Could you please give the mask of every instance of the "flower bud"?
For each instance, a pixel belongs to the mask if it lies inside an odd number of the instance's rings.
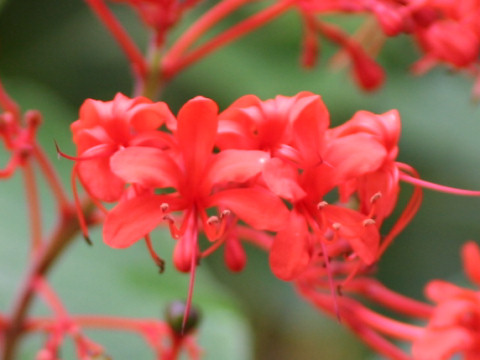
[[[190,309],[187,320],[183,329],[182,330],[182,326],[186,308],[186,304],[182,301],[174,301],[166,306],[165,315],[166,321],[175,334],[182,336],[187,334],[196,329],[199,323],[201,318],[200,313],[196,307],[192,306]]]

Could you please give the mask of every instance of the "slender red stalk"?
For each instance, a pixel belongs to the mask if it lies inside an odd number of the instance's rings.
[[[394,311],[419,318],[428,318],[432,315],[433,307],[430,305],[397,293],[387,288],[375,279],[367,278],[358,278],[358,277],[349,282],[348,285],[343,289],[346,291],[353,291],[358,292],[368,298]]]
[[[21,117],[20,108],[18,105],[8,94],[0,81],[0,107],[5,111],[10,112],[13,116],[14,120],[18,123],[20,122]]]
[[[295,0],[285,0],[275,4],[260,12],[246,19],[197,48],[176,61],[176,63],[170,64],[165,68],[163,70],[164,77],[167,79],[174,77],[180,71],[198,61],[213,51],[262,26],[281,15],[288,10],[295,4]]]
[[[63,186],[60,180],[51,163],[46,156],[42,148],[35,144],[33,149],[33,153],[47,182],[50,187],[57,202],[59,208],[61,212],[70,209],[72,205],[69,201]]]
[[[158,267],[160,273],[163,273],[165,265],[165,262],[161,258],[155,251],[151,242],[151,239],[149,234],[148,233],[145,237],[145,239],[146,245],[150,255],[155,263]]]
[[[451,194],[465,196],[480,196],[480,191],[474,190],[469,190],[456,188],[437,184],[428,181],[413,177],[400,171],[400,179],[413,185],[422,187],[441,192],[449,193]]]
[[[424,329],[421,327],[403,323],[386,317],[375,312],[355,302],[355,306],[350,309],[354,317],[370,327],[379,331],[387,335],[392,336],[398,339],[411,341],[415,340],[422,335]]]
[[[60,218],[52,235],[49,241],[44,244],[39,250],[37,255],[32,262],[18,295],[14,302],[14,306],[8,319],[8,326],[4,334],[4,347],[0,350],[1,360],[11,360],[15,358],[15,354],[19,340],[24,330],[25,319],[27,315],[35,293],[33,286],[35,279],[48,273],[51,268],[59,256],[71,242],[80,229],[79,223],[76,214],[73,212],[64,212]],[[83,211],[87,216],[87,220],[95,208],[89,203],[84,205]]]
[[[198,235],[197,214],[197,210],[194,210],[191,218],[187,219],[189,225],[186,232],[184,236],[187,236],[187,241],[191,241],[191,247],[192,251],[190,262],[190,275],[187,300],[185,307],[185,312],[184,317],[182,323],[182,334],[183,334],[190,312],[192,304],[193,292],[195,280],[197,261],[197,249]]]
[[[207,31],[221,20],[236,10],[243,5],[251,1],[252,0],[226,0],[220,2],[204,14],[182,34],[182,36],[178,39],[175,42],[164,57],[163,66],[166,70],[179,59],[187,49]]]
[[[22,173],[25,185],[26,199],[28,210],[31,235],[30,250],[32,257],[36,254],[40,248],[42,243],[42,223],[40,213],[40,208],[37,185],[36,184],[34,171],[31,163],[28,159],[22,167]]]
[[[68,313],[66,309],[63,305],[60,299],[54,291],[49,285],[46,280],[39,276],[33,281],[33,285],[38,294],[40,294],[44,300],[50,307],[59,319],[65,320],[69,317]]]
[[[379,248],[378,257],[380,257],[399,233],[408,225],[413,218],[417,212],[421,204],[423,196],[422,188],[418,186],[415,186],[413,193],[407,205],[398,219],[390,231],[385,237],[382,243]],[[397,163],[397,166],[402,169],[411,172],[415,177],[419,178],[419,174],[411,167],[405,164]]]
[[[145,59],[133,40],[130,37],[118,20],[117,20],[109,9],[102,0],[85,0],[109,30],[120,46],[132,65],[135,74],[139,74],[141,78],[145,78],[148,72],[148,68]]]

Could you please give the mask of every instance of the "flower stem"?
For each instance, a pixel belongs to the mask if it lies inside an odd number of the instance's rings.
[[[192,25],[189,28],[172,46],[164,58],[164,67],[168,67],[171,64],[176,62],[189,47],[207,31],[221,20],[243,5],[251,0],[225,0],[227,1],[222,1],[212,8],[201,17]]]
[[[30,248],[30,255],[33,257],[37,252],[41,246],[42,242],[42,230],[38,192],[35,180],[35,175],[31,163],[28,159],[22,168],[22,173],[25,185],[26,197],[28,210],[31,235]]]
[[[112,34],[129,60],[136,75],[137,74],[142,78],[144,78],[148,72],[147,65],[141,52],[120,23],[114,16],[102,0],[85,0],[87,3],[97,15]]]
[[[164,63],[163,76],[167,79],[174,77],[177,73],[181,71],[220,47],[225,45],[250,32],[264,25],[270,21],[276,18],[291,8],[294,4],[294,0],[285,0],[275,4],[264,10],[248,18],[199,47],[187,54],[183,57],[172,63]]]
[[[33,261],[22,286],[21,287],[10,316],[7,321],[7,328],[4,335],[4,346],[1,352],[1,360],[11,360],[15,359],[15,353],[20,339],[23,332],[23,326],[35,294],[34,283],[38,277],[46,275],[60,255],[72,241],[80,228],[78,220],[74,210],[62,213],[55,230],[51,237],[51,240],[41,247]],[[88,219],[91,216],[94,208],[90,202],[84,205],[83,210]]]
[[[61,213],[68,210],[73,207],[70,203],[67,196],[62,184],[50,161],[49,161],[42,148],[35,144],[33,150],[33,154],[46,180],[51,189],[56,200]]]

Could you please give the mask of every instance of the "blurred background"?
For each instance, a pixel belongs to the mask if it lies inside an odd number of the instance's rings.
[[[414,44],[405,36],[389,39],[378,58],[388,74],[386,84],[376,93],[364,93],[354,85],[347,69],[332,72],[327,61],[336,51],[328,42],[323,41],[319,63],[314,70],[304,70],[299,64],[302,29],[299,15],[292,12],[191,67],[168,85],[163,95],[174,113],[190,98],[201,95],[215,99],[222,110],[241,95],[254,94],[266,100],[280,94],[289,96],[305,90],[321,94],[330,111],[332,124],[342,124],[360,109],[381,113],[396,107],[401,113],[403,125],[399,159],[415,167],[424,179],[447,185],[480,190],[479,142],[480,130],[480,109],[470,98],[472,80],[441,67],[421,77],[412,76],[408,68],[420,56]],[[38,109],[44,114],[41,141],[69,187],[70,160],[56,158],[53,140],[67,153],[73,154],[68,125],[77,119],[78,108],[86,98],[109,100],[118,92],[131,94],[132,84],[129,67],[122,53],[107,31],[81,0],[4,0],[0,5],[0,76],[6,88],[20,104],[23,110]],[[207,359],[250,360],[379,359],[337,322],[324,316],[298,297],[290,285],[275,278],[270,272],[265,253],[248,247],[248,265],[241,274],[232,274],[224,267],[221,251],[203,262],[198,271],[194,300],[203,313],[199,339]],[[177,274],[171,265],[172,242],[166,232],[159,230],[153,234],[155,245],[167,260],[167,271],[159,276],[142,243],[122,251],[107,248],[102,241],[99,229],[92,233],[94,247],[89,247],[79,238],[52,271],[51,282],[72,314],[94,313],[135,317],[161,317],[165,304],[172,299],[185,299],[189,276]],[[425,190],[422,207],[414,220],[389,249],[381,261],[378,276],[386,285],[399,292],[422,300],[424,284],[435,277],[464,282],[459,255],[460,246],[468,239],[480,240],[480,199],[457,197]],[[16,176],[0,184],[0,308],[2,312],[9,308],[26,269],[28,231],[21,178]],[[141,339],[129,334],[93,331],[89,333],[94,340],[104,345],[114,359],[150,359],[152,355]],[[126,6],[114,6],[115,12],[143,49],[148,41],[147,30]],[[47,190],[42,190],[45,230],[51,229],[56,209]],[[27,338],[20,359],[31,359],[44,339],[39,336]],[[234,21],[243,18],[263,4],[253,3],[234,16]],[[178,28],[183,29],[198,16],[200,10],[187,15]],[[36,313],[46,313],[47,309],[38,302]],[[62,358],[74,359],[67,346]],[[6,157],[2,148],[0,158],[3,167]],[[403,194],[410,194],[410,186],[405,184]],[[347,28],[359,22],[346,22]],[[211,1],[200,6],[208,9]],[[332,17],[333,22],[346,20]],[[406,202],[402,197],[399,208]]]

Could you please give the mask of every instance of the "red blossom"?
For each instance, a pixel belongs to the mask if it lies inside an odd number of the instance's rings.
[[[165,134],[154,131],[164,124],[172,122],[173,116],[165,103],[155,103],[143,97],[132,99],[118,93],[113,100],[106,102],[89,99],[81,106],[79,119],[72,124],[73,141],[77,147],[78,160],[76,169],[83,186],[91,196],[100,200],[110,202],[119,200],[124,191],[125,181],[111,171],[110,158],[118,151],[133,146],[139,147],[144,146],[154,147],[158,149],[163,149],[167,147],[169,141]]]
[[[462,288],[445,281],[436,280],[429,283],[426,289],[427,296],[437,304],[423,334],[413,345],[413,354],[415,359],[424,360],[446,360],[457,354],[462,354],[464,358],[472,360],[477,359],[480,352],[480,293],[478,289],[474,290]],[[478,286],[480,275],[480,251],[478,245],[473,242],[469,242],[463,246],[462,254],[467,274]]]
[[[178,121],[174,135],[177,146],[177,150],[165,155],[159,150],[143,147],[135,147],[127,148],[115,154],[111,161],[113,172],[125,182],[158,188],[173,188],[177,191],[170,195],[156,195],[151,193],[123,201],[112,210],[107,217],[104,229],[104,241],[112,247],[126,247],[140,239],[162,222],[169,212],[184,211],[184,217],[178,229],[173,225],[173,218],[167,218],[172,226],[172,235],[180,239],[176,251],[188,252],[191,256],[175,256],[177,266],[185,271],[190,269],[191,257],[198,257],[196,234],[191,234],[195,239],[187,239],[188,228],[196,226],[198,216],[202,221],[202,228],[213,242],[223,234],[218,234],[206,212],[210,208],[215,207],[227,209],[254,228],[276,230],[282,225],[287,215],[287,211],[280,199],[261,187],[237,187],[259,173],[268,157],[267,153],[260,151],[228,149],[215,154],[213,150],[216,137],[218,120],[216,103],[208,99],[197,97],[183,106],[178,115]],[[136,215],[132,217],[130,213],[133,208]],[[130,160],[138,157],[141,161]]]

